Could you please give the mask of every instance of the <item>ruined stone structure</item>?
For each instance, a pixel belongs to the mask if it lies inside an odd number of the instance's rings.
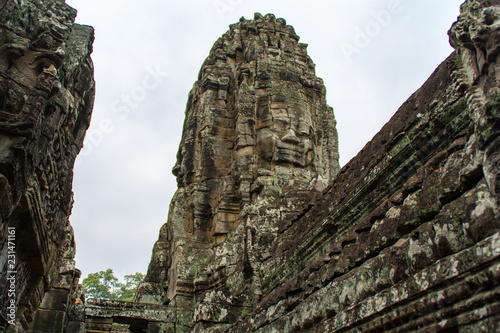
[[[82,146],[85,133],[89,125],[94,96],[93,66],[90,57],[93,39],[93,28],[74,24],[76,12],[62,1],[44,1],[40,0],[22,1],[7,0],[0,3],[0,236],[0,332],[21,332],[29,330],[36,332],[61,332],[65,326],[71,327],[69,314],[73,312],[73,306],[82,293],[78,284],[80,273],[74,264],[75,246],[72,228],[68,220],[72,205],[72,181],[74,161]]]
[[[159,239],[155,246],[147,275],[138,292],[137,301],[165,304],[176,310],[177,317],[173,325],[183,325],[191,321],[195,308],[194,297],[213,303],[212,296],[204,296],[204,292],[218,286],[238,298],[238,302],[251,304],[262,295],[261,282],[265,272],[259,266],[268,255],[277,233],[279,221],[294,215],[333,178],[339,169],[337,135],[332,109],[326,105],[324,84],[315,75],[313,63],[306,53],[306,45],[299,43],[293,28],[270,14],[263,17],[256,13],[254,20],[247,21],[243,18],[215,43],[188,98],[183,134],[173,173],[177,176],[178,189],[171,203],[168,221],[161,230]],[[238,316],[241,310],[238,305],[235,311],[231,317]]]
[[[500,288],[499,177],[500,109],[499,58],[500,0],[490,1],[466,1],[462,8],[462,14],[449,32],[450,40],[456,51],[440,65],[424,85],[405,102],[394,116],[357,156],[344,167],[328,189],[295,218],[282,227],[270,257],[262,265],[267,272],[263,290],[266,297],[246,315],[230,327],[227,332],[463,332],[496,332],[500,326]]]
[[[189,97],[183,136],[174,173],[178,179],[179,189],[171,204],[169,219],[160,232],[147,276],[138,293],[136,300],[164,304],[172,311],[171,322],[163,327],[168,331],[297,332],[430,330],[485,327],[491,330],[497,326],[498,242],[498,130],[498,47],[499,1],[468,1],[462,8],[462,15],[450,31],[450,40],[456,50],[400,109],[391,120],[339,174],[325,191],[313,200],[315,186],[337,174],[336,137],[333,118],[323,104],[311,103],[312,97],[324,102],[323,88],[314,77],[313,69],[292,29],[271,15],[256,15],[253,21],[241,20],[215,44]],[[302,143],[291,153],[283,149],[287,144]],[[300,139],[301,127],[311,126],[309,134]]]
[[[17,21],[3,19],[1,58],[2,152],[2,226],[6,236],[12,226],[25,245],[16,249],[21,280],[15,328],[7,325],[4,311],[0,331],[88,332],[493,332],[500,327],[500,82],[500,0],[467,0],[449,34],[454,51],[355,158],[339,171],[335,125],[332,109],[325,104],[325,89],[294,30],[282,19],[256,14],[254,20],[240,19],[213,47],[188,98],[183,134],[174,173],[179,181],[166,224],[161,228],[147,275],[132,302],[92,300],[83,306],[71,306],[78,274],[73,265],[73,239],[67,216],[70,206],[71,167],[89,119],[92,91],[90,52],[92,29],[71,24],[75,13],[60,1],[27,1],[17,17],[33,17],[41,9],[52,12],[51,20],[40,20],[39,34],[23,35],[15,26]],[[3,236],[0,264],[6,268],[9,248]],[[30,67],[39,56],[45,53],[48,60]],[[24,42],[12,42],[12,36],[28,36]],[[9,284],[3,268],[1,284]],[[52,29],[44,25],[60,18]],[[2,293],[3,311],[9,299]],[[57,45],[66,45],[64,54]]]

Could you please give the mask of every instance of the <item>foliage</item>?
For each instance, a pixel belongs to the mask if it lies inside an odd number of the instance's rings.
[[[124,280],[125,278],[125,284],[121,284],[120,289],[120,295],[118,299],[120,300],[127,301],[132,301],[134,297],[136,291],[139,284],[144,278],[144,274],[137,272],[137,273],[129,275],[125,275]]]
[[[107,269],[107,270],[89,274],[82,282],[85,292],[87,298],[100,298],[125,301],[132,301],[139,284],[144,278],[143,274],[138,272],[134,274],[124,275],[125,283],[122,283],[115,277],[112,269]]]

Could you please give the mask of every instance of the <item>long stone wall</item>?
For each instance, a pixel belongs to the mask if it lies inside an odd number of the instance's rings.
[[[92,51],[93,31],[91,27],[73,24],[77,12],[62,1],[39,0],[19,1],[8,0],[2,2],[0,12],[0,235],[0,332],[62,332],[69,321],[74,303],[81,303],[81,287],[77,285],[80,274],[74,263],[75,247],[73,231],[68,219],[72,208],[72,181],[74,160],[82,147],[85,132],[89,125],[94,96],[93,66],[89,56]]]

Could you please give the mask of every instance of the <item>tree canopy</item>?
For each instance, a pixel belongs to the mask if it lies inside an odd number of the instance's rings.
[[[82,282],[85,292],[87,298],[100,298],[125,301],[132,301],[139,284],[144,278],[144,274],[137,272],[137,273],[124,276],[125,283],[122,283],[115,277],[112,269],[107,269],[107,270],[89,274]]]

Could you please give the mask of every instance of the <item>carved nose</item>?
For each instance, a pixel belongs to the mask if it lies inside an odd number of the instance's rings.
[[[288,130],[290,131],[282,138],[283,143],[284,142],[296,144],[300,143],[300,140],[297,138],[293,129]]]

